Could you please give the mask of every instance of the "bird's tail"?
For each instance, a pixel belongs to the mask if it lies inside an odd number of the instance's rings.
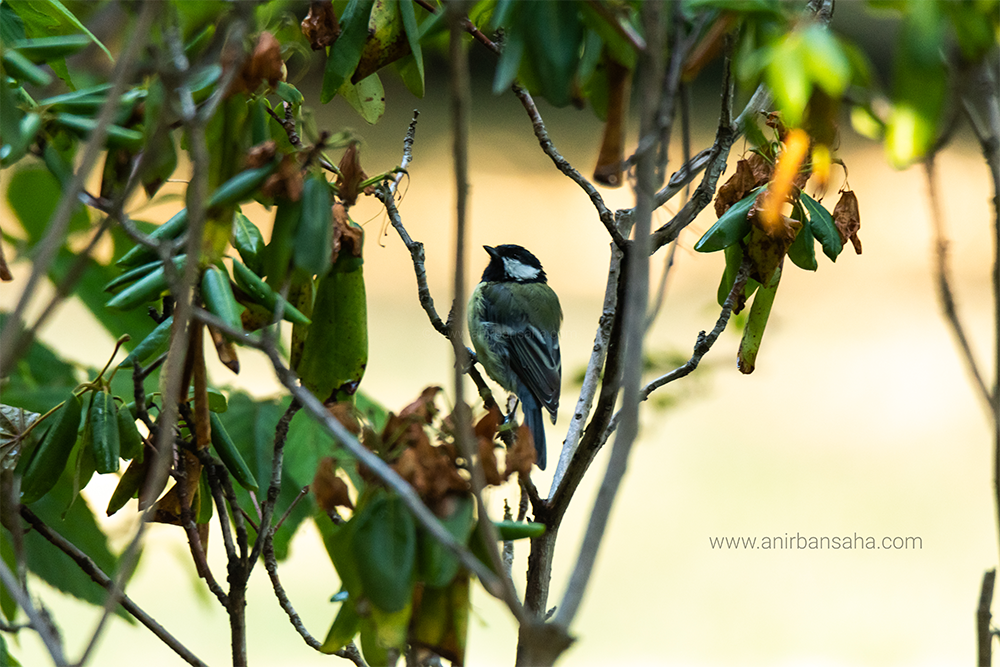
[[[536,463],[540,469],[544,470],[546,466],[546,445],[544,423],[541,407],[533,395],[529,392],[526,392],[520,397],[525,421],[532,434],[536,450]]]

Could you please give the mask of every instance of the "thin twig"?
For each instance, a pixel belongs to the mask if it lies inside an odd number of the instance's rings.
[[[90,557],[45,524],[27,507],[21,506],[20,515],[29,523],[36,532],[68,556],[96,583],[113,595],[117,588],[115,582],[96,565]],[[196,667],[205,667],[207,666],[126,595],[121,594],[116,602],[148,629],[187,663]]]
[[[0,581],[14,600],[26,613],[33,629],[37,632],[56,667],[63,667],[67,664],[60,638],[48,620],[35,606],[27,593],[21,586],[16,577],[8,568],[6,563],[0,558]]]
[[[427,314],[434,329],[446,337],[450,337],[450,331],[447,325],[442,321],[435,308],[433,299],[427,281],[424,247],[422,243],[412,239],[403,225],[391,192],[384,183],[376,187],[376,197],[384,204],[391,223],[403,241],[411,256],[417,281],[418,295],[419,302]]]
[[[309,484],[301,488],[299,493],[279,519],[275,524],[272,532],[278,531],[285,521],[294,509],[308,494],[310,489]]]
[[[613,212],[608,208],[596,187],[568,162],[556,149],[549,135],[539,112],[529,92],[515,82],[512,86],[512,90],[521,102],[531,120],[533,131],[543,151],[552,161],[558,170],[572,180],[586,193],[597,210],[599,218],[611,237],[616,246],[623,248],[626,240],[620,231]]]
[[[958,313],[951,285],[947,235],[945,231],[945,224],[935,174],[935,164],[933,154],[924,161],[934,239],[935,253],[935,274],[942,311],[953,333],[967,368],[972,377],[974,386],[985,403],[989,414],[993,415],[992,392],[988,389]]]
[[[249,565],[251,569],[256,562],[266,541],[266,537],[271,530],[271,523],[278,498],[280,494],[283,468],[283,454],[291,421],[302,406],[298,401],[293,400],[283,414],[276,425],[273,450],[271,477],[265,500],[262,506],[262,513],[259,531],[250,556]]]

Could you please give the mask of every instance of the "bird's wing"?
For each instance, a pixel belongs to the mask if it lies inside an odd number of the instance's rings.
[[[546,332],[533,327],[527,327],[522,334],[511,338],[509,343],[511,368],[518,377],[548,411],[554,415],[558,408],[561,380],[561,363],[558,336],[553,332]]]

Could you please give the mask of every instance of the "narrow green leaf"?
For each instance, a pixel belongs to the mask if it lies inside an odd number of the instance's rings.
[[[82,32],[107,55],[111,62],[115,61],[107,47],[70,11],[58,0],[6,0],[6,4],[10,5],[25,22],[29,28],[28,32],[33,36],[40,36],[53,33],[54,29],[61,33],[72,32]]]
[[[747,216],[761,188],[757,188],[745,198],[732,205],[702,237],[695,245],[694,249],[699,252],[714,252],[730,246],[740,241],[750,232],[751,224]]]
[[[837,257],[843,249],[843,245],[831,215],[821,204],[811,197],[802,192],[801,200],[809,215],[808,227],[812,234],[820,243],[824,252],[833,262]]]
[[[320,98],[321,103],[325,104],[331,100],[350,77],[359,63],[363,48],[368,35],[368,24],[374,0],[350,0],[340,20],[342,31],[339,37],[329,49]]]
[[[322,645],[318,650],[326,654],[332,654],[338,651],[354,639],[360,628],[361,618],[352,599],[348,598],[343,603]]]
[[[263,275],[263,266],[262,255],[264,248],[264,240],[259,228],[240,212],[237,212],[234,221],[233,244],[242,259],[244,264],[258,275]]]
[[[419,77],[421,90],[423,90],[424,72],[424,66],[420,41],[420,37],[413,0],[399,0],[399,5],[400,13],[407,38]],[[422,94],[417,96],[422,97]]]

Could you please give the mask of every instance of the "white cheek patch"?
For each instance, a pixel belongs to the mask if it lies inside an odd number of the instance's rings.
[[[530,281],[536,279],[539,274],[539,269],[532,267],[512,258],[503,258],[505,272],[508,276],[517,281]]]

